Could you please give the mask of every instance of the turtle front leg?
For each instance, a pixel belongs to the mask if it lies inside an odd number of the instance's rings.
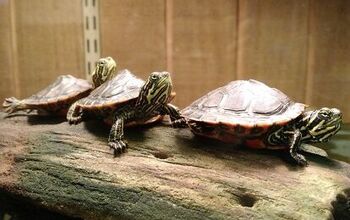
[[[83,115],[83,111],[80,107],[79,108],[75,102],[69,109],[66,117],[70,125],[71,124],[77,124],[81,122],[82,120]]]
[[[289,152],[292,159],[299,165],[303,166],[307,166],[308,164],[304,156],[300,154],[297,152],[299,149],[300,148],[302,135],[300,131],[299,130],[295,130],[291,135]]]
[[[171,104],[166,104],[162,110],[162,114],[168,114],[170,117],[171,121],[171,125],[176,128],[182,128],[187,127],[187,124],[185,118],[181,116],[181,115],[177,107]]]
[[[113,150],[114,152],[114,156],[116,156],[124,152],[127,146],[127,143],[125,139],[124,141],[124,120],[126,120],[122,117],[117,117],[110,131],[109,137],[108,144]]]

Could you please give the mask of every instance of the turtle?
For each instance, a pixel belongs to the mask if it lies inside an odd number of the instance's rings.
[[[334,135],[338,132],[341,126],[342,114],[338,109],[325,107],[314,110],[306,110],[307,105],[300,103],[294,101],[278,89],[272,88],[263,83],[256,80],[251,79],[249,80],[242,80],[232,81],[226,85],[210,92],[180,111],[181,117],[174,123],[181,124],[187,124],[191,131],[196,135],[217,139],[224,142],[256,149],[283,149],[288,151],[291,159],[299,165],[306,166],[307,162],[304,156],[298,153],[304,148],[300,145],[319,142],[326,142]]]
[[[20,110],[29,110],[27,111],[37,110],[40,115],[54,115],[65,116],[70,105],[76,101],[90,94],[94,87],[97,87],[105,81],[110,79],[116,71],[116,63],[110,56],[105,58],[102,58],[97,62],[96,67],[92,75],[93,84],[86,80],[77,78],[71,75],[61,75],[50,85],[37,93],[29,97],[22,100],[19,100],[14,97],[6,98],[3,104],[3,108],[9,115]]]
[[[127,146],[127,142],[124,138],[124,125],[138,125],[150,123],[160,119],[160,116],[169,115],[172,122],[180,119],[180,114],[177,107],[169,103],[175,95],[172,91],[172,82],[169,72],[155,72],[151,73],[146,82],[138,78],[128,70],[126,69],[121,71],[112,79],[106,82],[99,87],[92,91],[90,95],[84,98],[79,100],[74,104],[70,108],[67,115],[67,119],[70,124],[76,124],[89,118],[99,118],[108,122],[112,125],[108,140],[108,144],[112,149],[115,157],[124,152]]]

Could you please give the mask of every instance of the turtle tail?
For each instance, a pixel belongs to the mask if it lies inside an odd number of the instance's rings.
[[[11,98],[6,98],[2,105],[4,109],[5,112],[9,114],[25,109],[25,105],[26,106],[22,101],[17,99],[14,97],[9,97]]]

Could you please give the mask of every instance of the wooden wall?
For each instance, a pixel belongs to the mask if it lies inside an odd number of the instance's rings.
[[[0,100],[9,96],[25,97],[35,92],[44,87],[55,79],[59,74],[69,74],[81,77],[84,77],[84,63],[82,17],[81,2],[68,0],[48,0],[44,1],[40,0],[0,0],[0,33],[2,37],[0,41]]]
[[[102,56],[112,56],[117,59],[120,68],[127,68],[145,78],[152,71],[168,70],[172,72],[177,96],[174,102],[182,108],[205,93],[232,80],[254,78],[264,82],[283,91],[297,101],[316,106],[332,106],[340,108],[344,113],[345,121],[350,121],[350,1],[342,0],[215,0],[99,0],[101,51]],[[2,37],[0,44],[0,98],[12,95],[24,97],[43,87],[59,74],[68,73],[79,76],[84,76],[84,61],[81,0],[48,1],[2,0],[0,4],[0,33]]]

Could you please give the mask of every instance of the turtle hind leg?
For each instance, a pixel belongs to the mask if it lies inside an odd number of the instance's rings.
[[[78,104],[74,103],[69,109],[66,117],[70,125],[71,124],[76,124],[80,123],[83,119],[83,109],[76,105]]]
[[[26,109],[26,105],[20,100],[19,100],[14,97],[9,97],[11,98],[6,98],[2,105],[6,113],[11,114],[18,111]]]

